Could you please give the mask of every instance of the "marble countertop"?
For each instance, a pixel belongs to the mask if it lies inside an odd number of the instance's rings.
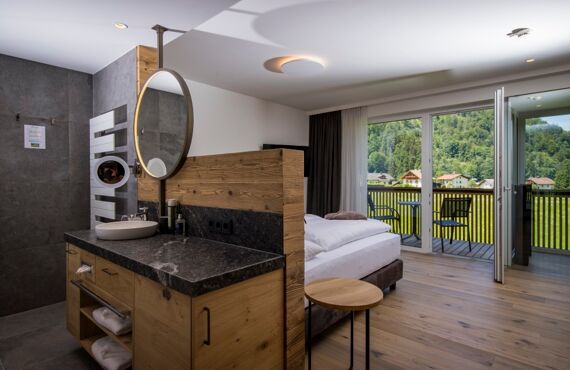
[[[95,255],[106,259],[120,266],[158,282],[165,286],[190,296],[198,296],[251,278],[284,267],[285,261],[284,256],[215,241],[193,237],[178,237],[171,235],[157,235],[143,239],[119,241],[98,240],[94,230],[83,230],[65,233],[65,240]]]

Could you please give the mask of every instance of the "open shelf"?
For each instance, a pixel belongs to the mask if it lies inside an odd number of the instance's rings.
[[[83,339],[80,340],[80,343],[83,348],[87,351],[92,358],[94,358],[91,348],[94,342],[99,339],[105,336],[106,335],[101,334],[97,335]]]
[[[107,335],[112,338],[117,342],[123,347],[132,353],[132,332],[127,334],[121,335],[116,335],[103,326],[98,323],[93,317],[93,311],[101,306],[92,305],[90,306],[82,307],[80,310],[81,314],[90,320],[94,324],[102,331]],[[103,336],[101,335],[97,337],[93,337],[82,340],[82,347],[83,345],[83,341],[87,341],[93,338],[98,339]],[[89,345],[89,352],[92,341]]]

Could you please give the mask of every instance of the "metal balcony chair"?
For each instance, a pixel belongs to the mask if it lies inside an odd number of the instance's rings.
[[[472,200],[471,198],[444,198],[439,212],[434,210],[434,213],[439,213],[439,218],[432,220],[434,224],[439,225],[440,229],[440,234],[442,249],[442,253],[444,253],[444,247],[443,228],[451,228],[450,245],[452,244],[455,228],[466,227],[467,229],[467,234],[469,249],[471,252],[471,240],[469,224],[470,207]]]
[[[390,220],[397,221],[398,225],[398,233],[402,240],[401,227],[401,217],[399,212],[394,208],[384,205],[376,206],[370,194],[368,194],[368,205],[370,210],[370,214],[371,218],[381,221],[388,221]]]

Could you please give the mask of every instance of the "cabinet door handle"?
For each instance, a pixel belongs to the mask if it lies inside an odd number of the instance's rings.
[[[208,346],[211,345],[211,312],[209,308],[205,306],[203,310],[206,311],[207,315],[207,338],[203,343]]]
[[[110,271],[108,268],[103,268],[102,271],[111,276],[119,275],[118,274],[118,273]]]

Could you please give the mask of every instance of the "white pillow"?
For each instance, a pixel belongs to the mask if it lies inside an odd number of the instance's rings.
[[[321,222],[305,224],[305,239],[314,243],[324,248],[324,251],[330,251],[353,241],[359,240],[374,235],[381,234],[390,230],[390,225],[373,219],[366,220],[325,220],[325,222]]]
[[[305,260],[308,261],[312,259],[317,255],[325,251],[325,249],[317,244],[311,241],[307,240],[304,241],[305,245],[305,249],[304,247],[305,253]]]
[[[304,219],[306,224],[309,224],[322,222],[326,222],[327,220],[317,215],[311,214],[305,214]]]

